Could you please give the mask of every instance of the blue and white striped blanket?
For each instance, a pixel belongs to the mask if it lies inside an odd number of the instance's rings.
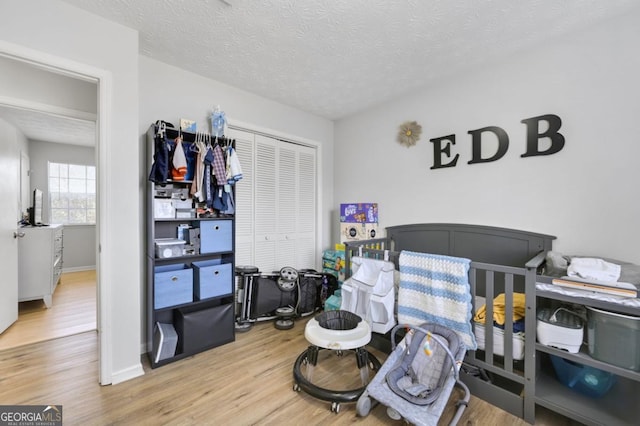
[[[470,287],[468,279],[468,274],[470,263],[469,259],[407,251],[402,251],[399,258],[400,284],[398,296],[398,324],[420,325],[425,322],[440,324],[457,332],[468,350],[477,350],[477,344],[471,327],[472,309]]]

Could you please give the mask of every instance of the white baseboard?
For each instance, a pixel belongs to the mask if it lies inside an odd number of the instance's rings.
[[[64,268],[62,269],[62,273],[78,272],[82,271],[86,271],[95,270],[97,266],[93,265],[89,265],[91,266],[84,266],[74,267]]]
[[[144,370],[141,363],[135,365],[125,369],[118,372],[113,372],[112,377],[111,384],[113,385],[144,375]]]

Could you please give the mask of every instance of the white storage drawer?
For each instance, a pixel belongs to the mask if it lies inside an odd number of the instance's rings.
[[[63,225],[53,224],[49,226],[32,226],[20,228],[20,232],[24,235],[18,242],[19,279],[18,294],[18,301],[26,301],[42,299],[48,309],[52,305],[52,297],[62,273],[63,259]]]

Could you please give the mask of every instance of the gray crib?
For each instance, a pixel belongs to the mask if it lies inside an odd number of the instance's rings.
[[[363,256],[381,259],[386,258],[397,265],[400,251],[405,250],[467,258],[471,260],[469,277],[475,313],[479,307],[475,305],[477,295],[486,299],[486,318],[493,318],[493,306],[490,302],[499,294],[505,293],[505,312],[512,312],[514,303],[514,293],[525,293],[526,313],[524,320],[524,356],[522,360],[514,359],[514,342],[513,321],[511,315],[506,315],[504,331],[495,337],[491,325],[485,325],[484,350],[468,351],[460,376],[474,395],[534,424],[535,418],[535,378],[536,370],[535,349],[536,319],[535,315],[536,299],[535,289],[536,277],[544,260],[546,252],[552,249],[553,236],[518,230],[476,225],[433,223],[394,226],[386,228],[386,238],[363,241],[346,242],[346,279],[349,275],[350,259],[355,256]],[[372,345],[388,351],[388,336],[373,335]],[[502,355],[496,354],[494,348],[500,346]],[[477,325],[472,321],[475,333]]]

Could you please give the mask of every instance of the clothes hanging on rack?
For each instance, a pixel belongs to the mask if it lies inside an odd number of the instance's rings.
[[[226,181],[226,173],[225,158],[222,150],[219,143],[216,143],[213,149],[213,174],[215,175],[216,181],[218,185],[223,185]]]
[[[234,215],[235,213],[235,203],[234,201],[233,192],[229,191],[230,192],[226,192],[228,197],[227,202],[227,208],[223,211],[220,213],[227,215]]]
[[[204,200],[208,208],[213,208],[213,190],[212,186],[213,180],[211,179],[212,171],[212,165],[214,160],[213,150],[210,145],[206,148],[206,153],[203,160],[204,164],[204,178],[203,182],[204,194]]]
[[[227,163],[227,183],[233,185],[243,177],[240,162],[232,144],[229,144],[227,151],[226,165]]]
[[[153,138],[154,148],[154,161],[152,165],[149,180],[162,185],[175,181],[180,182],[192,182],[189,186],[189,194],[194,200],[198,208],[197,213],[202,217],[214,217],[218,215],[235,215],[235,206],[233,185],[242,178],[242,171],[239,159],[234,147],[235,140],[214,136],[200,132],[190,133],[175,129],[171,124],[159,120],[149,129],[149,139]]]
[[[217,187],[215,191],[214,190],[213,208],[221,212],[227,210],[227,205],[228,197],[226,192],[225,192],[223,187]]]
[[[173,157],[172,162],[173,167],[172,170],[172,176],[173,180],[178,181],[184,181],[187,173],[187,162],[185,152],[182,141],[182,139],[179,135],[174,141],[175,145]]]
[[[166,126],[164,122],[160,121],[155,123],[156,130],[153,137],[154,143],[154,156],[153,154],[154,161],[149,176],[149,180],[159,184],[165,184],[169,177],[170,168],[169,157],[170,145],[166,139]]]
[[[202,192],[204,175],[204,157],[206,153],[207,147],[204,141],[205,139],[204,134],[196,133],[194,145],[196,153],[195,160],[193,182],[191,188],[190,194],[200,202],[204,202],[204,196]]]
[[[185,181],[193,181],[195,178],[195,176],[197,165],[196,163],[198,154],[196,142],[186,143],[183,140],[185,156],[187,165],[187,171],[185,175]]]

